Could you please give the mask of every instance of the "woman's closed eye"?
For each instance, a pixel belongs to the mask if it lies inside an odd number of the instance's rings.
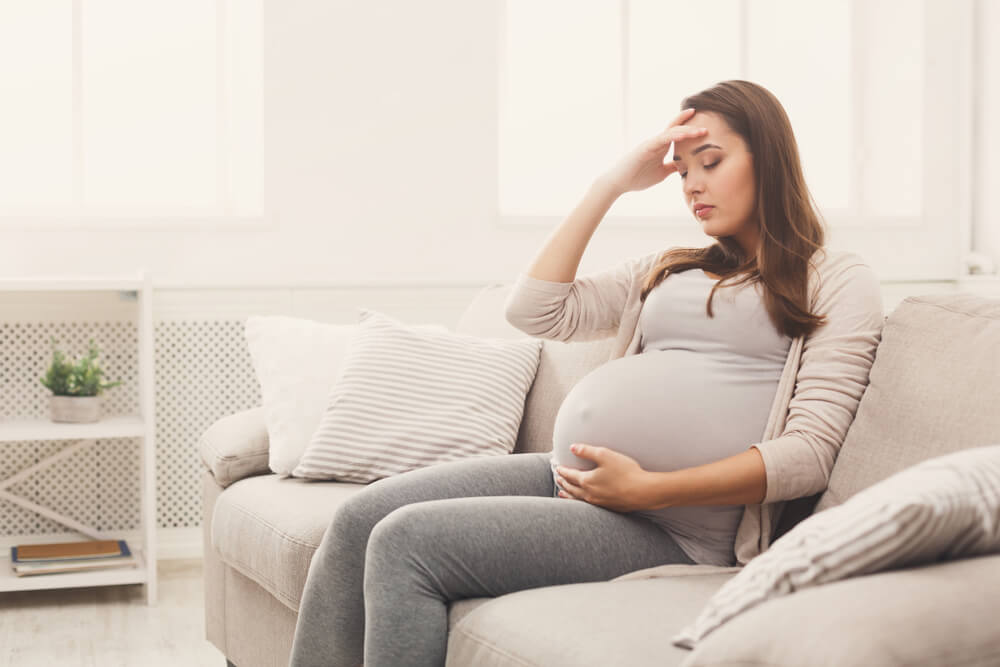
[[[704,166],[705,169],[710,170],[717,166],[721,161],[721,159],[713,163]],[[680,176],[683,180],[686,176],[687,172],[682,172],[681,174],[680,172]]]

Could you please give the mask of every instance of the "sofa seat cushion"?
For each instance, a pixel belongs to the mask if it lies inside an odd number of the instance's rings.
[[[654,665],[661,667],[677,666],[692,653],[672,645],[670,638],[694,618],[709,599],[735,572],[727,571],[658,578],[561,585],[526,590],[506,595],[478,605],[455,623],[449,635],[447,662],[448,666],[507,667],[533,665],[549,667],[564,665],[603,667]]]
[[[773,667],[839,667],[845,665],[905,665],[913,667],[936,667],[942,665],[969,667],[1000,664],[1000,633],[994,620],[996,600],[1000,598],[1000,554],[942,562],[839,581],[770,600],[736,617],[697,645],[682,667],[701,667],[725,665],[767,665]]]
[[[231,485],[219,495],[213,514],[211,533],[212,544],[223,561],[261,586],[293,611],[297,611],[312,556],[330,523],[337,508],[343,501],[367,485],[337,482],[315,482],[269,474],[243,479]]]

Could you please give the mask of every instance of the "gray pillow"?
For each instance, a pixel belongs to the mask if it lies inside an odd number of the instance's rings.
[[[671,639],[675,646],[690,649],[710,633],[739,614],[770,599],[834,581],[881,571],[943,560],[1000,552],[1000,444],[973,448],[930,459],[899,472],[851,497],[847,502],[808,517],[744,567],[711,598],[696,620]]]
[[[515,446],[526,395],[534,379],[542,343],[539,339],[513,340],[480,337],[408,326],[375,310],[361,309],[358,329],[331,390],[325,411],[292,476],[365,483],[418,468],[469,457],[509,454]]]

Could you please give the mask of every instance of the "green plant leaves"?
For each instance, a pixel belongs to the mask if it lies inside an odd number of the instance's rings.
[[[58,396],[98,396],[104,390],[120,385],[121,381],[106,383],[101,383],[104,373],[97,361],[99,352],[94,340],[90,338],[88,353],[76,363],[68,360],[64,354],[56,348],[56,341],[54,337],[50,339],[53,346],[53,359],[45,375],[41,379],[41,383]]]

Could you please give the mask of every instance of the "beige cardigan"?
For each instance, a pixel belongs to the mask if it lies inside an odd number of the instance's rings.
[[[748,445],[759,450],[766,468],[766,495],[762,505],[746,505],[735,539],[735,556],[740,567],[768,548],[786,501],[818,494],[826,488],[835,461],[866,386],[884,321],[879,281],[871,268],[855,253],[825,249],[815,255],[816,270],[809,271],[810,311],[827,317],[827,323],[808,336],[793,339],[777,389],[762,442]],[[520,273],[505,304],[506,319],[514,326],[532,336],[562,341],[584,341],[615,336],[610,360],[639,352],[640,333],[637,325],[642,304],[638,298],[645,279],[664,252],[658,251],[628,261],[605,271],[579,276],[570,284],[542,280]]]

